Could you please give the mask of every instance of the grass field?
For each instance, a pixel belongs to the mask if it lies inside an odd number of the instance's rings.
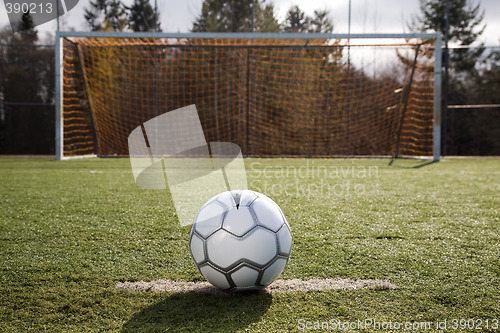
[[[500,159],[483,159],[446,160],[431,164],[416,160],[398,160],[391,167],[384,159],[246,159],[250,188],[266,193],[280,205],[290,221],[294,239],[291,259],[281,278],[326,278],[385,279],[396,285],[397,290],[372,290],[301,292],[279,294],[217,295],[194,293],[177,294],[115,290],[116,282],[164,279],[195,281],[202,279],[191,260],[188,248],[189,227],[180,227],[168,191],[143,190],[135,186],[128,159],[98,159],[59,161],[44,159],[0,159],[0,270],[0,332],[44,331],[49,332],[83,331],[172,332],[287,332],[300,330],[299,323],[338,320],[343,323],[369,319],[380,322],[432,322],[424,331],[437,331],[436,322],[447,320],[448,329],[452,328],[452,319],[472,319],[476,328],[480,324],[484,331],[493,331],[500,318]],[[366,327],[360,331],[373,332],[377,327]]]

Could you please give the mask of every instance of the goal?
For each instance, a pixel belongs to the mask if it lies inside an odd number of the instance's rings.
[[[56,41],[56,94],[56,158],[87,156],[128,156],[127,137],[137,127],[156,116],[192,104],[196,105],[206,141],[232,142],[240,146],[244,156],[306,157],[349,156],[431,156],[438,161],[440,136],[441,35],[437,34],[311,34],[195,33],[177,34],[159,33],[59,32]]]

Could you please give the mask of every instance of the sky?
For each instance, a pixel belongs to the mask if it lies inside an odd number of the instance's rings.
[[[411,17],[419,12],[419,0],[351,0],[351,33],[397,33],[408,32],[407,23]],[[160,20],[163,32],[189,32],[195,19],[200,13],[203,0],[157,0],[160,12]],[[315,9],[328,9],[334,25],[334,33],[348,33],[348,16],[349,0],[267,0],[275,5],[280,21],[284,19],[287,10],[293,5],[297,5],[310,16]],[[480,1],[481,7],[484,11],[484,21],[486,28],[481,38],[486,46],[500,46],[500,0],[472,0],[473,2]],[[83,18],[84,9],[89,7],[89,0],[80,0],[75,8],[61,17],[62,30],[72,30],[89,31]],[[39,26],[40,35],[43,39],[46,33],[54,32],[57,24],[53,21]],[[0,5],[0,28],[9,24],[5,6]],[[123,0],[125,4],[130,4],[133,0]]]

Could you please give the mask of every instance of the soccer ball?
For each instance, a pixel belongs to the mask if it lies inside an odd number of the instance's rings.
[[[292,238],[290,229],[287,219],[277,204],[266,196],[260,193],[248,190],[222,192],[205,203],[196,216],[190,234],[190,248],[192,257],[201,274],[211,283],[220,289],[235,291],[260,290],[273,282],[284,270],[291,252]]]

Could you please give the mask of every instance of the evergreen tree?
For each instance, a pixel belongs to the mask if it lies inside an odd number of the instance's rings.
[[[248,32],[252,31],[252,17],[254,21],[253,27],[255,32],[296,32],[301,33],[310,32],[329,33],[333,31],[333,24],[329,18],[329,10],[315,10],[312,18],[308,17],[298,6],[292,6],[289,10],[283,24],[280,24],[276,17],[276,13],[274,5],[263,0],[204,0],[201,13],[194,23],[192,30],[194,32]],[[251,7],[255,4],[255,8]]]
[[[90,8],[85,10],[84,16],[92,31],[123,31],[127,25],[127,16],[125,10],[125,8],[119,0],[96,0],[89,2]]]
[[[38,40],[38,33],[36,29],[31,16],[29,13],[24,13],[19,24],[19,32],[15,33],[10,36],[9,44],[13,44],[14,46],[7,48],[6,57],[3,59],[5,72],[2,75],[5,99],[9,101],[20,102],[41,102],[38,92],[39,84],[36,69],[39,61],[38,54],[39,49],[34,46]]]
[[[309,20],[309,27],[308,31],[310,32],[317,33],[332,33],[334,26],[331,20],[328,16],[329,16],[329,10],[315,10],[314,13],[314,17]]]
[[[200,15],[193,24],[192,32],[219,32],[218,21],[217,17],[219,13],[219,1],[215,0],[205,0],[202,5],[202,10]]]
[[[234,0],[204,0],[202,7],[202,13],[196,20],[193,25],[193,32],[247,32],[251,31],[252,23],[252,0],[244,0],[240,1]]]
[[[24,13],[19,23],[18,32],[13,33],[8,29],[0,32],[0,91],[0,153],[18,154],[23,153],[50,153],[53,149],[53,136],[54,116],[53,107],[41,104],[54,102],[54,54],[53,49],[37,45],[38,34],[30,14]]]
[[[271,32],[276,33],[280,32],[280,25],[276,17],[275,9],[274,4],[270,3],[266,3],[265,1],[259,1],[255,9],[255,32],[266,32],[270,33]]]
[[[254,16],[254,31],[259,32],[279,32],[279,24],[276,18],[274,6],[264,0],[204,0],[202,7],[202,12],[193,25],[192,32],[252,32],[252,12]],[[255,3],[255,9],[251,8]]]
[[[287,13],[285,21],[283,27],[284,32],[305,33],[305,32],[318,33],[331,33],[334,27],[332,22],[329,17],[329,10],[314,10],[314,16],[312,17],[307,16],[297,5],[291,7]]]
[[[463,46],[467,47],[476,42],[485,29],[485,25],[482,23],[484,14],[485,13],[481,11],[479,1],[476,5],[469,0],[449,0],[449,41],[459,46]],[[409,25],[410,30],[415,31],[438,31],[445,35],[446,21],[446,0],[420,0],[420,15],[414,16]],[[482,43],[477,48],[462,48],[454,49],[450,54],[450,67],[457,72],[467,72],[473,71],[476,63],[484,50]]]
[[[13,43],[34,44],[38,39],[38,32],[35,27],[32,16],[28,13],[23,13],[22,17],[18,27],[20,32],[13,35],[12,41]]]
[[[149,0],[134,0],[134,4],[126,9],[129,11],[129,22],[128,24],[131,30],[138,32],[139,31],[161,31],[161,26],[159,20],[159,12],[154,9],[150,4]]]
[[[480,71],[478,86],[478,100],[480,100],[485,104],[500,104],[500,50],[496,50],[491,52],[482,64]]]
[[[478,99],[478,90],[481,86],[481,73],[479,69],[484,48],[482,43],[477,43],[485,27],[483,23],[483,12],[480,8],[480,4],[469,0],[449,0],[449,43],[462,47],[449,50],[449,74],[447,96],[447,104],[483,104],[484,100]],[[475,113],[444,109],[446,117],[443,121],[447,128],[443,135],[446,140],[446,153],[453,155],[475,155],[486,153],[477,145],[478,140],[477,136],[481,133],[484,122],[478,122],[484,114],[479,115]],[[409,28],[413,31],[438,31],[445,35],[446,31],[446,12],[447,0],[420,0],[420,13],[410,21]],[[490,141],[490,132],[480,139],[484,142]],[[475,43],[476,47],[470,47]]]
[[[94,1],[90,1],[90,9],[85,8],[85,10],[84,17],[87,22],[89,25],[92,31],[98,31],[101,23],[97,21],[99,20],[100,12],[104,10],[105,7],[106,9],[106,0],[98,0]]]
[[[309,31],[310,27],[310,20],[302,10],[296,5],[291,7],[287,13],[283,28],[285,32],[296,33],[301,33]]]

